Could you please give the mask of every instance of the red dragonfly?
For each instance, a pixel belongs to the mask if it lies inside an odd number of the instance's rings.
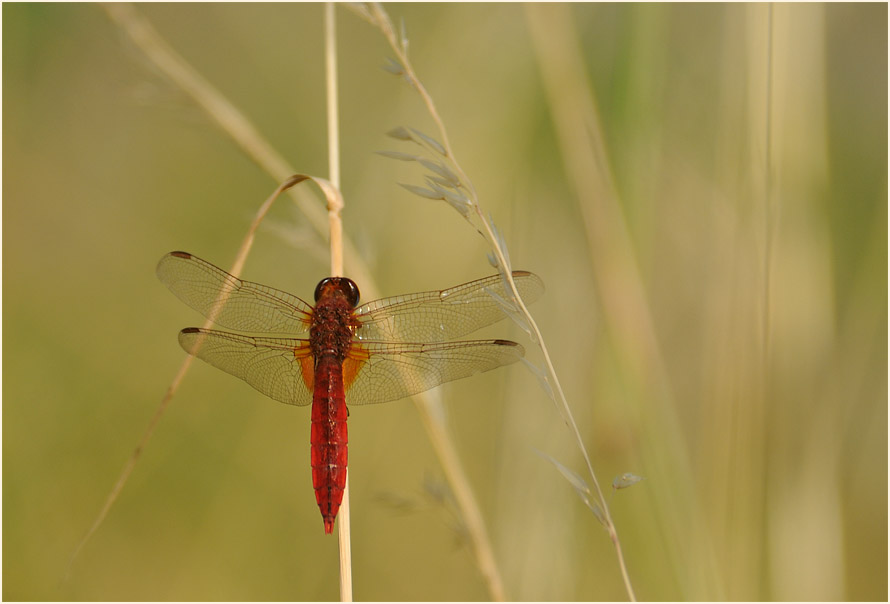
[[[281,402],[302,406],[312,404],[310,449],[313,484],[326,533],[331,533],[342,499],[347,469],[347,406],[386,402],[417,394],[441,384],[519,361],[525,350],[515,342],[497,339],[448,342],[505,318],[504,301],[511,299],[499,274],[447,289],[383,298],[358,306],[359,291],[353,280],[332,276],[321,281],[315,289],[315,306],[291,294],[267,286],[238,279],[215,266],[188,253],[176,251],[163,256],[157,267],[158,277],[178,298],[221,327],[259,335],[243,335],[191,327],[181,330],[178,341],[187,352],[244,381],[262,393]],[[523,301],[530,304],[543,293],[543,282],[533,273],[517,271],[512,274]]]

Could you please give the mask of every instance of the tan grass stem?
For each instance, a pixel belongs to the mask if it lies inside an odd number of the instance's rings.
[[[513,299],[533,338],[542,352],[547,370],[547,380],[552,387],[563,414],[584,457],[602,515],[601,520],[606,527],[616,552],[623,581],[630,600],[635,600],[635,595],[627,570],[616,528],[611,518],[606,499],[597,479],[588,453],[552,361],[542,333],[521,298],[514,282],[506,251],[480,204],[474,187],[455,158],[444,123],[439,115],[432,98],[416,75],[407,55],[405,42],[397,38],[389,16],[378,3],[370,3],[367,8],[366,18],[380,29],[396,56],[405,77],[419,94],[437,127],[439,138],[450,167],[459,178],[461,187],[472,202],[472,209],[475,214],[475,225],[489,242],[502,272],[512,291]]]
[[[610,332],[623,349],[622,353],[640,382],[645,399],[651,400],[659,421],[649,422],[660,438],[647,438],[650,443],[667,442],[664,449],[652,454],[664,476],[679,475],[684,479],[672,489],[678,492],[692,492],[690,461],[685,445],[680,441],[676,417],[671,405],[671,388],[629,232],[612,179],[608,156],[603,140],[594,98],[581,58],[579,43],[572,24],[571,7],[556,4],[546,6],[526,5],[527,19],[567,173],[582,215],[598,292]],[[695,510],[666,502],[658,507],[661,514],[685,513],[684,521],[665,521],[665,526],[694,526]],[[667,538],[676,544],[691,543],[697,547],[698,535],[676,533]],[[629,596],[633,595],[621,551],[618,547],[619,560]],[[671,564],[683,564],[678,558],[671,558]]]
[[[146,19],[129,4],[104,4],[104,8],[111,18],[147,58],[174,83],[185,91],[246,154],[278,182],[296,171],[265,139],[242,113],[167,44]],[[466,472],[460,462],[451,436],[446,425],[429,416],[425,403],[433,399],[422,395],[414,398],[435,451],[457,500],[460,514],[469,532],[476,560],[494,600],[504,600],[504,592],[478,506],[473,495]],[[343,265],[354,280],[361,283],[366,294],[372,298],[380,295],[366,264],[350,239],[342,235]],[[323,208],[309,195],[291,192],[294,201],[320,236],[328,235],[330,222]],[[122,473],[105,506],[87,536],[78,547],[77,553],[99,526],[125,484],[135,462],[134,457]],[[149,439],[172,394],[168,393],[136,451],[140,452]]]
[[[333,2],[326,2],[324,13],[326,100],[329,170],[329,179],[335,189],[340,191],[339,117],[338,106],[339,101],[337,75],[336,19]],[[344,602],[352,602],[351,534],[349,484],[348,471],[338,518],[338,535],[340,576],[340,599]],[[330,199],[328,205],[331,259],[331,276],[343,276],[343,241],[342,212],[344,205],[342,196],[338,196],[333,204]]]
[[[65,577],[69,577],[74,562],[83,548],[104,521],[129,478],[141,454],[154,432],[160,420],[191,365],[195,357],[187,354],[136,447],[127,462],[91,526],[78,543],[68,561]],[[274,202],[284,191],[311,177],[303,175],[295,175],[280,185],[258,210],[239,249],[234,262],[229,272],[236,277],[240,274],[255,237],[255,233]],[[208,328],[214,323],[209,317],[201,327]]]
[[[445,425],[439,420],[443,415],[432,410],[442,403],[429,392],[417,397],[421,402],[418,406],[422,413],[422,419],[451,486],[467,530],[476,560],[493,600],[504,601],[506,594],[482,516],[455,448]],[[355,7],[358,14],[380,29],[406,71],[405,75],[412,83],[422,98],[440,133],[442,143],[448,157],[454,157],[445,127],[437,111],[433,100],[415,74],[401,43],[397,37],[391,21],[382,7],[377,3],[370,3],[363,7]],[[453,161],[453,166],[462,182],[467,183],[472,199],[477,198],[472,185],[458,164]],[[507,269],[506,276],[516,294],[511,272]]]

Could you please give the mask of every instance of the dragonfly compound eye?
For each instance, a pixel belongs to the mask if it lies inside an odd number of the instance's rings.
[[[324,279],[317,285],[314,296],[316,302],[319,301],[324,290],[329,288],[337,290],[341,292],[349,303],[353,308],[357,306],[360,294],[357,285],[350,279],[343,277],[329,277]]]
[[[323,290],[327,287],[329,287],[333,280],[333,278],[329,277],[320,281],[317,286],[314,293],[314,299],[316,303],[320,300]]]
[[[352,280],[345,278],[337,278],[337,286],[344,295],[349,303],[354,309],[358,304],[360,293],[358,287]]]

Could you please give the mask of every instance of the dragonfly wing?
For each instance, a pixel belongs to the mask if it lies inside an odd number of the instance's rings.
[[[504,340],[478,340],[424,344],[373,342],[354,342],[352,349],[344,362],[343,371],[347,405],[371,404],[395,400],[423,392],[446,382],[466,377],[518,361],[525,354],[522,346],[515,342]]]
[[[224,371],[243,380],[260,392],[278,401],[295,405],[308,405],[312,402],[313,364],[308,339],[250,337],[218,331],[195,328],[188,328],[180,331],[179,342],[187,352]]]
[[[259,284],[240,280],[206,261],[184,252],[172,252],[162,258],[157,267],[157,276],[178,298],[220,326],[241,331],[298,334],[308,332],[312,307],[301,299],[285,292]]]
[[[409,294],[376,300],[363,305],[356,309],[356,315],[362,325],[356,329],[356,337],[362,340],[381,340],[401,342],[416,341],[441,342],[461,337],[506,317],[502,302],[511,300],[503,279],[499,274],[444,290]],[[527,305],[538,299],[544,291],[543,282],[534,274],[522,271],[514,271],[513,278],[523,300]]]

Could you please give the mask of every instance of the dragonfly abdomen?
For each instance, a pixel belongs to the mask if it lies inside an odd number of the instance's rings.
[[[311,418],[311,461],[313,481],[317,502],[323,518],[326,533],[332,533],[334,522],[341,504],[346,482],[347,464],[347,414],[342,375],[342,365],[335,355],[325,355],[317,360],[315,371],[315,382]]]

